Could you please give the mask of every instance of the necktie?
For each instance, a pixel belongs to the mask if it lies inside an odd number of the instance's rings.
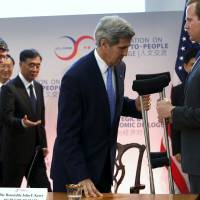
[[[107,80],[106,84],[108,97],[109,101],[110,110],[111,118],[111,124],[113,121],[115,113],[115,109],[116,99],[115,93],[113,85],[112,76],[112,68],[110,67],[108,67],[107,72]]]
[[[196,55],[195,58],[198,59],[200,55],[200,50],[199,50]]]
[[[32,106],[34,113],[36,112],[36,101],[37,101],[34,94],[33,90],[33,86],[31,83],[29,86],[30,96],[30,98]]]

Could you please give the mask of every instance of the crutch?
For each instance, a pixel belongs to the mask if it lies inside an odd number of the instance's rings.
[[[151,194],[155,194],[155,190],[152,169],[158,167],[165,166],[163,165],[168,166],[169,181],[170,183],[169,188],[170,186],[170,193],[174,194],[174,188],[170,164],[170,155],[168,137],[166,126],[166,122],[164,120],[165,134],[165,142],[167,150],[167,153],[163,152],[162,153],[158,152],[154,153],[151,153],[150,148],[149,132],[147,111],[144,110],[142,98],[143,95],[157,93],[159,92],[162,99],[164,98],[164,87],[168,86],[168,85],[170,81],[170,74],[167,72],[159,74],[141,75],[137,75],[136,77],[136,81],[133,82],[133,90],[138,92],[140,96],[142,112],[144,127],[145,141],[147,148],[147,153],[149,169],[150,183]]]
[[[166,118],[163,122],[165,143],[167,151],[163,153],[164,152],[150,152],[151,161],[152,163],[152,167],[155,168],[163,166],[168,166],[169,184],[169,189],[171,194],[174,194],[174,187],[172,174],[171,167],[170,150],[169,146],[168,133]],[[157,77],[164,75],[167,76],[168,81],[167,79],[168,85],[171,80],[170,73],[168,72],[162,72],[164,73],[150,74],[137,74],[136,76],[136,80],[140,80],[149,79]],[[163,89],[160,93],[159,91],[160,99],[164,100],[163,99],[167,96],[165,94],[165,90],[163,87]]]

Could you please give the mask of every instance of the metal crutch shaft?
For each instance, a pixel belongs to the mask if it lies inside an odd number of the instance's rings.
[[[155,190],[153,174],[150,158],[150,147],[149,130],[148,119],[148,115],[146,110],[144,110],[143,99],[143,98],[144,97],[140,96],[141,107],[142,113],[143,122],[144,134],[146,147],[147,153],[147,155],[149,170],[150,186],[151,194],[155,194]]]
[[[167,156],[169,160],[168,172],[169,182],[169,186],[170,194],[174,194],[175,193],[174,188],[174,186],[171,167],[170,151],[168,136],[168,133],[166,119],[163,119],[164,135],[166,150],[167,152]],[[165,91],[163,88],[163,91],[158,94],[160,94],[160,98],[163,100],[164,99],[166,95],[165,96]]]

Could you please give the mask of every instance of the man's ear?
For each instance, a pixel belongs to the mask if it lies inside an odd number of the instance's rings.
[[[188,64],[183,63],[183,66],[186,72],[189,73],[191,70],[191,68],[186,65]]]
[[[108,48],[109,47],[109,43],[108,43],[107,39],[103,39],[105,38],[101,39],[100,44],[100,46],[104,48]]]

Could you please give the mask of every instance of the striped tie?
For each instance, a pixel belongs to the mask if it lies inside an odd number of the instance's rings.
[[[31,85],[33,84],[29,85],[30,97],[31,102],[34,113],[36,113],[36,105],[37,101],[34,94],[33,89],[33,85]]]

